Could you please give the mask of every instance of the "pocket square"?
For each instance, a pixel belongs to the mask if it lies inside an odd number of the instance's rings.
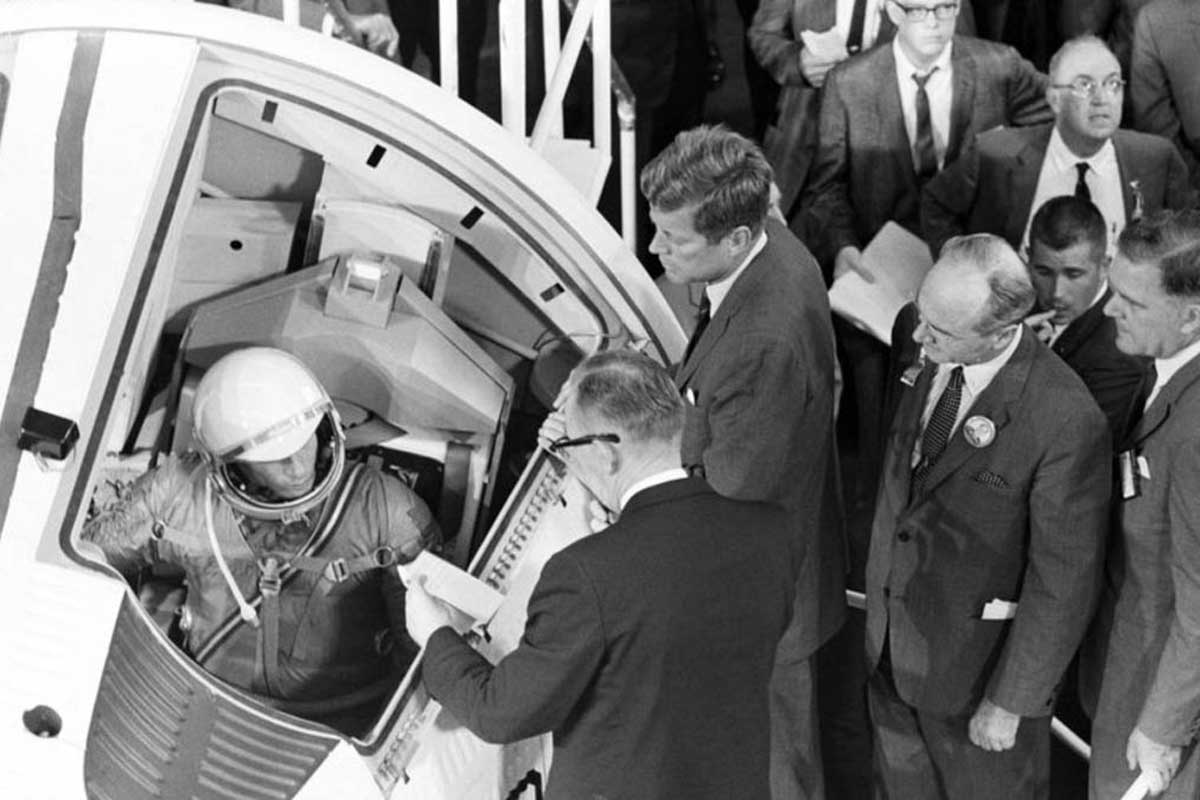
[[[973,476],[973,480],[988,486],[995,488],[1005,489],[1009,487],[1007,480],[1002,476],[989,470],[984,469],[980,471]]]

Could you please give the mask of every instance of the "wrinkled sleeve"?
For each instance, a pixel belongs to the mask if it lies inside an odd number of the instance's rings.
[[[747,31],[748,44],[759,63],[780,84],[808,85],[800,69],[800,56],[804,44],[791,36],[791,19],[793,0],[761,0]]]
[[[828,73],[822,95],[819,119],[819,145],[816,158],[805,193],[805,202],[811,204],[812,213],[825,229],[824,237],[828,245],[827,255],[832,259],[845,246],[859,246],[854,227],[854,215],[849,196],[849,111],[841,87],[842,72],[839,66]]]
[[[442,539],[441,530],[424,501],[399,480],[383,475],[383,482],[386,510],[385,522],[378,533],[380,539],[379,544],[393,548],[402,564],[409,562],[423,550],[437,549]],[[383,588],[391,630],[396,637],[407,638],[404,601],[405,589],[395,568],[383,570]]]
[[[164,464],[142,476],[120,494],[115,502],[100,510],[85,523],[81,538],[98,546],[109,563],[128,578],[134,576],[144,567],[159,561],[168,560],[168,550],[157,546],[169,523],[171,505],[182,491],[186,482],[187,465],[171,456]]]
[[[705,478],[722,495],[738,499],[784,503],[791,487],[783,484],[784,475],[793,474],[785,467],[806,445],[794,435],[802,428],[796,421],[803,418],[812,399],[812,388],[807,371],[803,368],[793,347],[774,335],[749,332],[742,339],[738,358],[710,399],[706,399],[710,441],[702,455]]]
[[[493,666],[447,626],[435,631],[427,643],[422,673],[429,692],[485,742],[508,743],[559,728],[591,684],[604,652],[603,626],[596,593],[584,570],[568,554],[558,553],[548,561],[529,602],[526,629],[517,649]]]

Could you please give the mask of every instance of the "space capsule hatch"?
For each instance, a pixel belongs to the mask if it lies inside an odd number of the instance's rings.
[[[188,447],[190,388],[222,353],[252,343],[283,347],[305,359],[339,402],[357,455],[416,483],[455,545],[447,554],[507,596],[477,646],[493,659],[517,645],[529,593],[545,558],[587,531],[584,493],[550,457],[533,449],[533,432],[572,363],[596,350],[632,346],[667,364],[681,353],[685,337],[666,302],[624,244],[565,178],[521,141],[422,78],[335,40],[228,9],[155,0],[21,1],[0,4],[0,233],[9,262],[0,299],[0,380],[6,391],[0,441],[0,784],[42,797],[471,797],[536,797],[549,765],[544,737],[501,748],[475,739],[425,694],[416,659],[369,729],[349,736],[281,712],[208,676],[171,642],[153,612],[78,534],[91,504],[163,453]],[[57,424],[73,427],[79,440],[53,447]]]

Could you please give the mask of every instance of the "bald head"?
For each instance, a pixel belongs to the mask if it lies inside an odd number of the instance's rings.
[[[917,302],[922,321],[914,333],[914,339],[925,348],[927,356],[936,362],[970,364],[986,361],[1000,353],[1019,329],[1019,324],[1034,306],[1035,294],[1023,262],[1004,240],[988,233],[950,239],[922,283]]]

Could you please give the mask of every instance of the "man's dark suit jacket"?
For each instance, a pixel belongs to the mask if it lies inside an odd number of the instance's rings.
[[[1175,144],[1189,167],[1192,186],[1200,189],[1200,53],[1200,5],[1190,0],[1153,0],[1137,16],[1133,44],[1129,91],[1133,112],[1134,127],[1139,130],[1164,136]]]
[[[697,477],[654,486],[636,493],[611,527],[574,543],[548,560],[529,603],[527,628],[518,648],[493,668],[448,627],[437,630],[428,641],[422,675],[432,695],[474,732],[490,742],[506,742],[553,730],[555,748],[547,796],[567,800],[602,798],[742,798],[764,800],[768,797],[768,688],[777,643],[791,612],[796,574],[787,517],[776,507],[724,499]]]
[[[780,647],[780,660],[805,659],[840,626],[845,614],[845,550],[833,418],[834,344],[827,294],[817,266],[807,249],[779,222],[771,218],[766,225],[767,244],[734,283],[687,360],[678,367],[675,380],[688,402],[682,452],[684,466],[703,473],[711,485],[724,496],[780,503],[790,515],[793,538],[803,542],[807,553],[799,582],[794,622]]]
[[[918,183],[900,102],[894,53],[889,43],[840,64],[828,73],[821,104],[818,154],[802,202],[812,219],[812,230],[825,230],[821,260],[829,263],[843,246],[864,247],[887,221],[894,220],[915,233],[920,232]],[[970,37],[954,36],[952,48],[953,86],[950,133],[944,164],[951,165],[976,134],[999,125],[1029,125],[1053,119],[1045,98],[1046,78],[1010,47]]]
[[[1200,401],[1200,359],[1194,359],[1181,368],[1156,395],[1128,442],[1140,464],[1137,496],[1119,500],[1120,531],[1110,557],[1101,605],[1081,658],[1080,682],[1086,708],[1100,695],[1093,725],[1092,797],[1102,800],[1118,799],[1136,776],[1128,770],[1124,755],[1127,739],[1135,726],[1156,742],[1181,747],[1194,740],[1200,727],[1200,593]],[[1184,749],[1184,761],[1164,796],[1173,800],[1194,800],[1200,793],[1200,748]]]
[[[1032,128],[995,130],[980,134],[975,144],[951,167],[944,170],[928,182],[921,197],[921,217],[924,237],[936,254],[951,236],[981,232],[993,233],[1006,239],[1015,248],[1019,248],[1031,214],[1039,176],[1054,126],[1050,124]],[[1172,144],[1162,137],[1118,128],[1113,137],[1127,220],[1162,208],[1177,209],[1190,207],[1195,199],[1189,187],[1186,165]]]
[[[1150,359],[1126,355],[1115,346],[1116,333],[1115,322],[1103,313],[1103,307],[1111,297],[1111,290],[1107,290],[1101,298],[1082,315],[1070,323],[1054,342],[1051,349],[1078,374],[1108,420],[1114,444],[1124,442],[1140,409],[1142,385]]]
[[[1029,717],[1050,714],[1056,687],[1083,634],[1096,599],[1109,511],[1111,445],[1104,418],[1077,375],[1038,341],[1031,331],[1023,328],[1016,352],[975,401],[925,480],[923,491],[910,499],[911,456],[934,373],[930,363],[910,387],[902,385],[878,495],[867,574],[867,651],[872,669],[878,663],[887,636],[895,685],[905,703],[945,716],[971,714],[984,696],[1011,712]],[[992,421],[994,440],[976,447],[964,435],[967,421],[977,417]],[[981,613],[993,598],[1018,604],[1013,620],[984,620]]]

